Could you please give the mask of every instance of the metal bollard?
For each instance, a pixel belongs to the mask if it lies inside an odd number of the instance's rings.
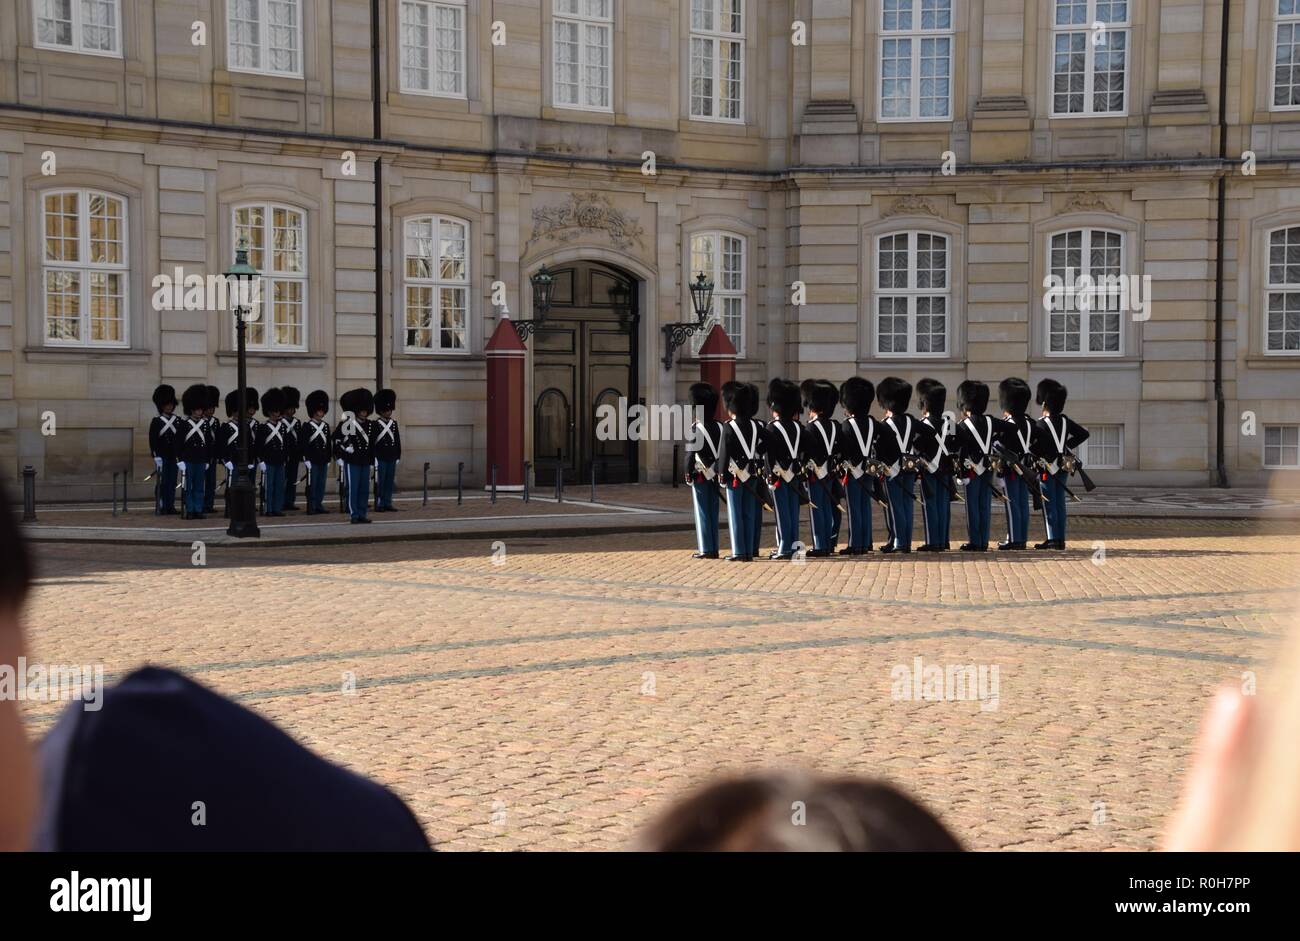
[[[562,503],[564,495],[564,485],[563,468],[557,462],[556,475],[557,490],[556,503]]]
[[[128,487],[130,480],[130,469],[122,471],[122,493],[121,514],[126,515],[128,511]]]
[[[112,482],[112,515],[115,519],[118,515],[117,500],[117,495],[118,491],[117,486],[119,472],[114,472]]]
[[[491,491],[490,499],[492,504],[496,504],[497,494],[497,465],[493,464],[491,468],[491,475],[490,479]]]
[[[25,466],[23,472],[23,515],[22,519],[23,523],[36,521],[35,502],[35,482],[36,470],[30,466]]]
[[[675,444],[673,448],[672,475],[672,486],[675,490],[679,485],[679,459],[680,445]]]
[[[463,476],[464,462],[458,462],[457,479],[457,506],[462,505],[463,501]]]
[[[594,459],[591,463],[590,500],[591,504],[596,502],[596,463]]]
[[[425,462],[423,465],[423,497],[422,506],[428,506],[428,478],[430,467],[430,462]]]
[[[526,461],[523,464],[523,502],[528,503],[530,498],[531,472],[531,463]]]

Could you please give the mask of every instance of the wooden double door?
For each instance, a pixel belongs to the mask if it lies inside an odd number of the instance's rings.
[[[616,416],[637,402],[637,281],[622,271],[597,263],[577,263],[553,272],[556,280],[551,310],[533,336],[534,441],[533,454],[534,475],[539,485],[554,485],[557,466],[568,483],[589,482],[594,467],[598,483],[634,482],[637,474],[637,442],[626,440],[625,427],[615,420],[613,436],[597,434],[599,408],[608,404]]]

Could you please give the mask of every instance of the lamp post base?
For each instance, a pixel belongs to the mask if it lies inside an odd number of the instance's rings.
[[[227,534],[237,538],[251,538],[260,537],[260,531],[256,519],[256,493],[251,480],[241,474],[239,479],[232,483],[227,490],[227,503],[230,521]]]

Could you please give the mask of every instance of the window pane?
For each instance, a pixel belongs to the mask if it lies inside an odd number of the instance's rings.
[[[403,2],[401,6],[401,23],[400,30],[402,78],[403,87],[426,91],[430,90],[429,7],[426,3]]]
[[[463,288],[444,287],[440,291],[440,348],[448,350],[462,350],[467,348],[466,339],[467,311],[467,291]]]
[[[294,73],[299,72],[299,33],[297,20],[298,12],[298,0],[267,0],[268,26],[269,65],[272,71]]]
[[[877,338],[877,351],[881,353],[907,353],[907,298],[899,297],[881,296],[878,303]]]
[[[412,279],[431,279],[433,275],[433,220],[429,218],[407,220],[405,227],[406,265],[406,277]]]
[[[463,94],[464,46],[463,9],[456,7],[440,6],[435,8],[436,14],[435,46],[436,50],[436,67],[438,79],[438,91],[445,94]]]
[[[88,198],[90,251],[89,261],[93,264],[108,264],[119,265],[125,263],[124,207],[122,201],[101,194],[91,193]]]
[[[1058,33],[1055,38],[1053,90],[1053,113],[1080,113],[1085,109],[1086,51],[1087,33]]]
[[[71,0],[40,0],[37,6],[37,38],[40,43],[70,47],[74,45]]]
[[[91,52],[118,52],[117,9],[120,0],[81,0],[82,36],[80,47]]]
[[[237,68],[256,69],[261,67],[261,24],[257,0],[228,0],[228,20],[231,66]]]
[[[69,342],[79,341],[81,337],[81,280],[79,272],[47,269],[45,278],[46,284],[46,336],[49,340]]]
[[[907,234],[899,234],[880,238],[878,254],[878,287],[884,289],[908,287]]]
[[[300,280],[276,279],[274,285],[273,319],[275,344],[283,346],[302,346],[304,317],[303,302],[303,291],[304,283]]]
[[[51,261],[78,262],[80,249],[78,222],[78,193],[52,193],[45,197],[45,259]]]
[[[300,213],[276,206],[273,211],[273,270],[282,273],[305,273],[303,237],[303,217]]]
[[[887,39],[882,42],[881,66],[882,71],[881,88],[881,112],[883,117],[890,118],[909,117],[911,113],[910,105],[911,93],[911,38]]]
[[[265,254],[265,215],[264,208],[260,206],[239,207],[235,212],[235,245],[237,249],[242,239],[246,243],[249,254],[249,264],[259,271],[264,270]]]
[[[466,227],[453,221],[442,220],[440,227],[441,236],[440,251],[440,277],[445,280],[463,281],[467,279],[466,252]]]

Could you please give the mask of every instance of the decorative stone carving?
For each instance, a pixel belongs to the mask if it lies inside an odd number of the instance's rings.
[[[1114,210],[1106,198],[1099,194],[1093,193],[1075,193],[1065,204],[1063,213],[1076,212],[1101,211],[1113,214]]]
[[[908,195],[896,199],[891,207],[883,214],[885,218],[900,215],[925,215],[940,217],[940,213],[926,197],[913,195]]]
[[[620,249],[626,250],[634,244],[643,247],[644,230],[638,223],[613,206],[605,195],[590,192],[580,193],[570,193],[567,202],[557,206],[535,207],[532,212],[533,230],[525,249],[542,240],[564,243],[571,242],[585,233],[603,231],[607,233],[612,243]]]

